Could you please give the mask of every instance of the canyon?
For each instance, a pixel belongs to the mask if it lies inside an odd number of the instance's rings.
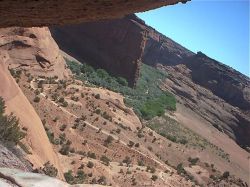
[[[77,183],[81,186],[138,186],[142,185],[157,186],[196,186],[200,185],[211,186],[228,185],[245,187],[249,185],[249,170],[248,166],[250,141],[250,82],[249,78],[200,52],[196,54],[155,30],[132,13],[187,1],[172,0],[156,1],[103,1],[74,1],[70,3],[66,1],[21,1],[11,4],[5,0],[0,2],[0,27],[7,27],[0,29],[0,96],[4,99],[7,114],[13,113],[19,120],[21,129],[25,131],[26,136],[15,148],[17,152],[4,143],[0,143],[0,185],[20,186],[45,184],[49,186],[59,185],[72,186]],[[165,78],[155,81],[162,91],[169,93],[176,99],[176,111],[167,110],[160,116],[145,121],[126,101],[127,95],[121,94],[139,88],[143,81],[150,83],[149,79],[159,75]],[[103,81],[108,77],[106,84],[117,82],[123,78],[127,79],[128,87],[124,82],[120,85],[124,92],[115,91],[91,82],[91,77],[85,77],[87,73],[81,63],[91,65],[87,67]],[[144,84],[145,94],[152,91]],[[46,177],[40,174],[46,174],[57,178]],[[32,26],[50,26],[48,27],[34,27]],[[27,180],[27,176],[35,180]],[[73,71],[78,70],[78,75]],[[67,25],[73,23],[78,25]]]

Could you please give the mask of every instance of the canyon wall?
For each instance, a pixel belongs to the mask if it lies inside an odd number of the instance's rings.
[[[142,29],[139,23],[129,17],[128,18],[109,21],[94,22],[71,26],[55,27],[50,29],[53,37],[61,49],[81,62],[85,62],[98,68],[102,68],[114,75],[123,77],[127,79],[130,86],[134,86],[139,75],[139,70],[141,61],[141,57],[143,52],[146,40],[146,33],[143,27]]]
[[[117,20],[91,23],[86,23],[76,26],[72,26],[52,28],[52,35],[58,43],[60,48],[64,50],[80,60],[105,69],[115,75],[122,76],[128,79],[131,85],[135,85],[139,74],[139,69],[141,61],[146,64],[160,68],[164,70],[169,74],[168,79],[164,84],[164,88],[174,93],[180,102],[190,108],[212,124],[214,126],[227,134],[236,141],[243,147],[249,146],[250,122],[249,116],[250,108],[250,85],[249,78],[234,70],[212,59],[201,53],[196,54],[170,39],[149,26],[143,21],[134,15],[130,15],[125,18]]]

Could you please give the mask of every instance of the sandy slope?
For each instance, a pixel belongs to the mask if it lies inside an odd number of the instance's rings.
[[[28,159],[33,163],[35,168],[43,165],[48,160],[60,170],[57,156],[56,156],[48,139],[40,119],[32,106],[22,92],[14,80],[11,76],[5,64],[5,60],[8,58],[1,52],[0,57],[1,62],[0,63],[0,96],[3,97],[6,102],[7,110],[8,113],[13,112],[20,120],[21,125],[28,129],[26,138],[25,139],[25,143],[29,146],[32,153],[28,155]],[[60,177],[62,177],[61,173],[59,172]]]
[[[250,154],[243,149],[238,145],[230,138],[225,134],[219,131],[201,117],[197,115],[189,109],[179,103],[177,106],[177,111],[175,114],[176,119],[181,123],[206,139],[213,144],[221,148],[230,155],[231,163],[227,165],[221,164],[216,160],[212,156],[210,159],[209,155],[200,155],[209,162],[214,163],[220,168],[225,171],[228,170],[233,173],[239,175],[246,181],[250,184],[250,162],[249,158]],[[232,171],[232,167],[234,168]]]

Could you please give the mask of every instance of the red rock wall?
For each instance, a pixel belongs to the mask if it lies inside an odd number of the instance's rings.
[[[128,18],[111,21],[107,21],[88,23],[77,25],[51,28],[52,35],[61,49],[80,61],[81,62],[86,62],[93,65],[93,66],[105,69],[112,74],[117,76],[121,76],[127,79],[130,86],[134,86],[139,75],[139,69],[141,61],[141,57],[143,52],[146,40],[144,28],[138,27],[138,23]]]
[[[120,18],[126,15],[137,12],[144,11],[156,8],[163,6],[175,4],[179,2],[183,2],[184,3],[189,0],[104,0],[59,0],[17,0],[0,0],[0,27],[4,27],[19,26],[24,27],[45,26],[58,25],[73,24],[80,23],[88,21],[94,21],[106,19],[116,18]]]

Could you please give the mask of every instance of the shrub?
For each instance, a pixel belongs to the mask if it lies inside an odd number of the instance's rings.
[[[183,164],[181,163],[180,162],[177,166],[177,172],[179,175],[183,173],[184,174],[186,174],[186,172],[184,168],[183,169]]]
[[[131,161],[130,157],[126,156],[124,160],[123,159],[123,163],[126,163],[127,165],[128,167],[130,163],[131,164],[132,161]]]
[[[65,100],[62,104],[62,107],[67,107],[68,106],[68,102],[66,101]]]
[[[159,98],[154,98],[146,102],[145,103],[140,109],[141,114],[144,119],[149,120],[156,116],[162,116],[164,113],[165,109],[172,110],[176,110],[176,101],[174,97],[170,94],[164,93],[166,94],[162,94]]]
[[[138,165],[140,166],[144,166],[144,164],[142,160],[138,160]]]
[[[63,97],[60,97],[58,101],[58,102],[63,103],[65,101]]]
[[[179,142],[184,145],[188,143],[189,142],[185,139],[181,139]]]
[[[126,79],[122,77],[118,77],[117,80],[117,82],[123,86],[128,86],[128,83]]]
[[[150,171],[151,173],[155,173],[156,169],[153,167],[147,166],[146,170],[147,172]]]
[[[100,159],[104,164],[108,166],[110,161],[110,160],[107,156],[103,155],[102,155]]]
[[[136,147],[138,148],[140,145],[139,143],[136,143],[135,146]]]
[[[113,137],[109,135],[105,141],[104,140],[104,145],[107,146],[111,143],[113,142],[114,138]]]
[[[37,103],[40,102],[40,97],[37,96],[32,100]]]
[[[128,145],[129,147],[133,147],[134,146],[134,142],[133,141],[129,141]]]
[[[100,99],[100,94],[96,94],[95,97],[96,99]]]
[[[60,131],[64,131],[65,130],[67,126],[64,124],[60,127]]]
[[[226,177],[227,179],[230,175],[229,171],[225,171],[222,175],[222,178],[226,179]]]
[[[94,158],[92,159],[96,159],[96,157],[95,153],[91,152],[88,152],[87,155],[87,157]]]
[[[0,140],[6,142],[11,142],[15,144],[17,144],[21,141],[20,140],[24,138],[26,134],[22,131],[21,130],[19,126],[19,121],[12,113],[9,115],[5,115],[5,108],[6,108],[4,100],[0,96]]]
[[[105,176],[101,176],[97,181],[98,183],[102,185],[106,185],[107,184],[106,179],[106,177]]]
[[[75,182],[79,184],[80,184],[84,183],[86,176],[82,170],[78,170],[77,172],[77,176],[75,178]]]
[[[87,163],[87,167],[92,168],[93,168],[94,164],[94,163],[90,161]]]
[[[67,171],[69,172],[64,173],[64,177],[67,183],[72,184],[74,184],[74,177],[72,173],[72,170]]]
[[[45,174],[51,177],[56,177],[58,173],[58,171],[52,164],[51,165],[49,161],[45,163],[44,166],[43,170],[44,174]]]
[[[189,161],[191,165],[196,165],[196,164],[199,160],[199,158],[195,157],[197,158],[193,158],[189,157],[188,160]]]
[[[76,177],[75,175],[74,177],[72,170],[67,171],[69,172],[64,173],[64,176],[67,183],[72,184],[80,184],[84,183],[86,176],[82,170],[78,170],[77,173]]]
[[[155,175],[152,175],[151,179],[154,181],[155,181],[159,178]]]
[[[105,112],[102,114],[102,117],[110,121],[112,121],[112,117],[108,114]]]
[[[63,145],[62,145],[61,149],[58,151],[63,155],[68,155],[70,150],[70,145],[65,144]]]
[[[101,112],[101,110],[100,109],[96,109],[95,112],[95,113],[99,115]]]
[[[154,149],[150,146],[148,146],[148,150],[151,151]]]
[[[50,129],[45,129],[46,131],[46,133],[50,142],[54,144],[55,140],[54,139],[54,133],[49,130]]]

